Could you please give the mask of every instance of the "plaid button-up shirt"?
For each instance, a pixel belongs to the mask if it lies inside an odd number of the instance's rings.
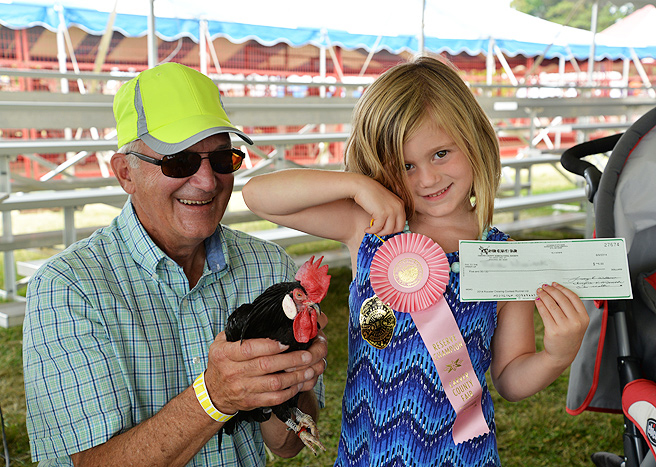
[[[24,369],[27,409],[27,426],[33,460],[50,459],[40,465],[72,465],[68,455],[93,447],[153,416],[170,400],[186,389],[207,366],[208,349],[217,334],[224,329],[227,316],[240,305],[251,301],[271,284],[292,279],[295,272],[294,263],[281,248],[221,225],[206,242],[207,259],[202,277],[191,291],[183,270],[157,247],[140,224],[129,200],[120,214],[109,226],[78,242],[54,257],[36,273],[29,284],[24,329]],[[265,465],[265,451],[258,424],[242,423],[232,436],[223,435],[220,451],[215,435],[188,465],[201,466],[240,466]],[[323,406],[323,384],[320,380],[316,390]]]

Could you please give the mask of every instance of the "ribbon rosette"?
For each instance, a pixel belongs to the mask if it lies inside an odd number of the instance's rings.
[[[393,307],[396,311],[407,312],[423,310],[439,300],[446,289],[449,279],[449,264],[443,249],[428,237],[418,234],[411,233],[398,235],[384,242],[375,255],[371,263],[370,278],[371,284],[379,298]]]
[[[429,237],[415,233],[399,234],[385,241],[376,253],[371,264],[370,279],[373,290],[380,299],[399,312],[410,313],[433,360],[447,397],[456,413],[456,419],[453,428],[453,440],[458,444],[489,432],[481,407],[482,388],[475,373],[464,341],[451,310],[443,295],[448,283],[450,267],[443,249]]]

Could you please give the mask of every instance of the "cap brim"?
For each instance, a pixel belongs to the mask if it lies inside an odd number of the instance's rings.
[[[186,149],[204,139],[212,135],[225,133],[233,133],[237,135],[249,144],[254,144],[250,137],[238,129],[231,125],[227,119],[205,114],[206,115],[198,115],[179,120],[152,130],[145,134],[139,136],[149,147],[159,154],[166,155],[172,154]]]

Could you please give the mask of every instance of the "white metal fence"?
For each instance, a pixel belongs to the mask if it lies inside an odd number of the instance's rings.
[[[33,92],[0,93],[0,128],[93,128],[96,139],[0,139],[0,211],[2,215],[2,233],[0,249],[4,256],[4,297],[19,302],[14,250],[69,244],[90,234],[92,228],[75,228],[74,209],[97,202],[120,207],[127,197],[113,177],[95,178],[56,177],[66,174],[70,166],[94,153],[110,154],[116,147],[111,106],[112,96],[93,94],[86,95]],[[508,178],[505,187],[512,195],[496,199],[495,212],[513,212],[512,220],[500,227],[509,232],[546,227],[555,228],[587,221],[587,231],[591,230],[591,216],[586,214],[583,188],[579,187],[547,194],[533,194],[531,171],[536,164],[550,164],[557,167],[561,150],[560,135],[576,133],[576,141],[584,141],[594,131],[620,132],[656,104],[651,97],[598,98],[590,97],[539,99],[489,96],[486,89],[478,89],[478,98],[502,138],[512,135],[524,145],[515,156],[503,159],[504,173]],[[255,127],[301,125],[315,130],[329,124],[342,124],[345,131],[335,132],[253,134],[254,146],[248,150],[263,159],[258,166],[237,172],[235,190],[240,190],[246,180],[255,173],[294,165],[284,157],[285,149],[304,144],[344,142],[348,135],[348,125],[356,98],[304,98],[234,97],[226,96],[224,102],[232,121],[240,125]],[[64,217],[64,230],[13,234],[11,212],[32,209],[53,209],[61,209]],[[19,155],[47,164],[41,154],[71,153],[65,163],[51,167],[51,172],[39,181],[10,172],[10,163]],[[532,208],[572,202],[581,204],[581,210],[522,220],[519,212]],[[312,241],[316,238],[287,229],[279,228],[254,234],[284,245]],[[249,211],[226,212],[224,224],[257,220]],[[20,302],[4,307],[18,310],[13,318],[6,318],[0,310],[0,325],[16,324],[20,317]],[[89,74],[83,79],[118,79],[111,75]],[[344,254],[332,258],[333,266],[347,264]],[[321,165],[318,160],[316,165],[330,170],[336,167]],[[342,85],[358,91],[357,84]]]

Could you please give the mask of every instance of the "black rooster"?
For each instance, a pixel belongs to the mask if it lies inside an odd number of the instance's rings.
[[[319,267],[323,257],[314,264],[314,256],[300,268],[295,277],[296,281],[275,284],[269,287],[251,303],[243,304],[228,317],[225,330],[227,340],[231,342],[255,338],[270,338],[290,346],[287,351],[304,350],[309,348],[318,331],[317,317],[321,312],[318,304],[326,295],[330,279],[327,273],[328,266]],[[260,408],[249,411],[241,411],[226,423],[223,428],[229,435],[233,433],[238,423],[243,420],[261,422],[268,420],[272,412],[292,430],[296,433],[306,446],[316,455],[316,448],[326,449],[319,440],[317,427],[312,417],[300,411],[297,406],[299,394],[278,406]]]

